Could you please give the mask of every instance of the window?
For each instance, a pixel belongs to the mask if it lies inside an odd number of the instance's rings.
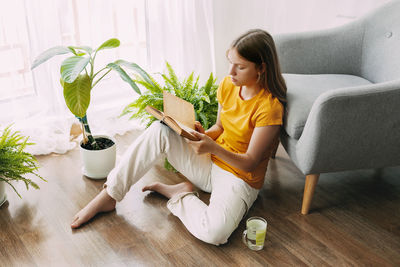
[[[0,103],[11,98],[16,98],[34,94],[35,93],[29,59],[30,59],[29,42],[26,20],[26,16],[23,1],[19,0],[7,2],[7,8],[0,9]]]
[[[58,98],[62,98],[62,90],[58,83],[57,75],[59,64],[65,56],[59,56],[59,59],[51,59],[58,63],[46,67],[40,66],[40,71],[31,72],[30,67],[35,57],[48,48],[58,45],[88,45],[94,48],[106,40],[113,37],[120,39],[121,44],[119,48],[99,53],[95,65],[99,68],[110,62],[119,58],[135,62],[142,66],[147,66],[147,52],[145,14],[145,0],[133,1],[125,0],[113,1],[101,0],[97,1],[83,0],[33,1],[15,0],[7,2],[7,8],[0,9],[0,103],[4,103],[0,108],[5,108],[10,101],[15,105],[17,102],[26,103],[27,98],[38,98],[45,99],[49,89],[43,88],[45,84],[55,87],[59,87]],[[94,97],[95,101],[109,98],[111,94],[115,99],[125,94],[124,90],[117,86],[111,90],[96,90]],[[119,78],[110,74],[98,87],[113,87],[112,83]],[[41,103],[41,108],[48,103]],[[24,103],[24,108],[28,108]]]

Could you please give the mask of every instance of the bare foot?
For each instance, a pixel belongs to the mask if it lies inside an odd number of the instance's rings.
[[[102,212],[108,212],[114,210],[116,205],[116,200],[115,200],[108,195],[105,189],[103,189],[98,195],[81,210],[76,214],[71,224],[71,228],[77,228],[94,217],[97,213]]]
[[[173,197],[175,195],[179,193],[188,192],[193,192],[193,185],[189,182],[184,182],[177,184],[173,185],[169,185],[158,182],[157,182],[144,186],[142,190],[143,192],[148,191],[154,191],[159,193],[163,195],[169,199]]]

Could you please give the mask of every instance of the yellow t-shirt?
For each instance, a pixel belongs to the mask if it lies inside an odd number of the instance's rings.
[[[243,100],[240,96],[240,87],[236,86],[231,82],[231,78],[228,76],[220,83],[217,93],[217,99],[221,106],[220,117],[221,122],[224,129],[223,133],[218,137],[216,141],[220,146],[229,151],[242,154],[246,153],[254,128],[269,125],[282,125],[284,107],[277,98],[273,97],[271,93],[267,90],[262,90],[255,96],[248,100]],[[254,188],[259,189],[263,186],[265,174],[271,152],[270,150],[254,171],[250,172],[246,172],[232,166],[214,155],[211,155],[213,162],[221,168],[230,172],[242,179],[247,183]]]

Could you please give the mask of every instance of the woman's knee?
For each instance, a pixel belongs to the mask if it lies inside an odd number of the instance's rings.
[[[161,136],[166,136],[168,135],[169,127],[158,121],[152,123],[147,129],[144,134],[150,135]]]
[[[155,132],[163,131],[164,128],[168,128],[168,127],[159,121],[156,121],[152,123],[147,129],[147,131],[157,131]]]
[[[218,245],[226,243],[228,239],[232,233],[238,226],[243,217],[246,210],[245,206],[240,199],[230,199],[230,203],[229,207],[221,206],[215,203],[216,201],[215,196],[213,200],[210,204],[205,214],[203,223],[204,231],[204,241],[211,244]]]
[[[210,244],[218,246],[223,244],[227,243],[229,236],[223,235],[222,235],[219,233],[214,233],[206,237],[203,241]]]
[[[149,126],[143,134],[146,138],[152,140],[152,144],[161,148],[161,152],[165,153],[169,150],[171,141],[174,136],[171,132],[172,131],[169,127],[158,121],[152,123],[150,127]]]
[[[210,244],[217,245],[225,244],[232,233],[236,228],[236,224],[235,226],[233,222],[228,222],[220,220],[216,221],[215,221],[207,227],[207,229],[201,239],[205,242]]]

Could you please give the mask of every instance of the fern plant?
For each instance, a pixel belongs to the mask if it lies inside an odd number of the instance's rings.
[[[203,126],[206,130],[210,127],[215,124],[217,118],[218,106],[218,102],[216,98],[217,89],[216,80],[211,72],[206,84],[199,86],[199,76],[195,77],[194,71],[186,78],[180,81],[170,64],[166,62],[167,73],[158,73],[162,80],[163,86],[153,77],[144,71],[135,76],[134,82],[147,89],[134,101],[126,106],[123,111],[121,116],[131,114],[130,118],[140,119],[148,128],[156,119],[145,111],[146,106],[149,105],[163,111],[163,90],[175,95],[193,104],[196,118]],[[164,166],[170,170],[174,170],[166,159]]]
[[[0,138],[0,181],[4,182],[10,185],[19,197],[21,198],[21,196],[11,182],[14,181],[23,181],[29,190],[29,186],[39,190],[39,187],[33,180],[23,177],[27,174],[32,174],[44,181],[47,181],[37,173],[38,167],[36,158],[29,153],[23,151],[29,145],[33,145],[33,143],[28,143],[28,137],[21,136],[19,132],[12,132],[9,126],[4,129]]]

